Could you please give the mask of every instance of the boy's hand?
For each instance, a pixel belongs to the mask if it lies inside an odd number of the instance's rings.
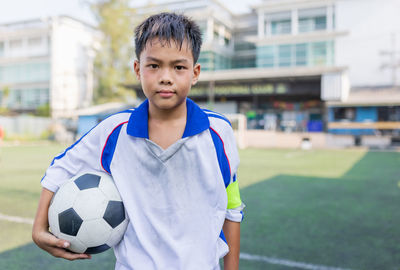
[[[39,202],[38,208],[34,222],[32,232],[32,239],[38,246],[52,255],[59,258],[63,258],[68,260],[85,259],[90,259],[92,255],[84,254],[77,254],[69,251],[65,249],[71,244],[66,241],[58,238],[51,234],[48,230],[49,227],[48,222],[48,210],[50,203],[51,199],[53,196],[53,192],[43,188]]]
[[[65,249],[71,245],[67,241],[57,238],[53,235],[47,231],[33,232],[33,239],[36,244],[41,248],[49,253],[55,257],[59,258],[63,258],[71,261],[79,259],[90,259],[92,255],[86,254],[80,254],[74,253]]]

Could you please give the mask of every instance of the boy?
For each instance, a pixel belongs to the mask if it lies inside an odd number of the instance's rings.
[[[138,108],[113,115],[103,121],[53,160],[42,181],[43,188],[33,229],[33,239],[37,245],[54,256],[71,260],[91,258],[86,254],[74,254],[64,249],[70,245],[67,241],[55,238],[48,231],[47,211],[52,195],[65,180],[85,171],[105,171],[112,175],[123,200],[130,222],[122,240],[114,249],[116,257],[116,270],[135,269],[167,269],[204,270],[219,269],[219,258],[224,257],[224,269],[238,269],[239,257],[241,212],[243,208],[236,179],[236,172],[239,161],[233,133],[228,121],[221,115],[200,109],[194,102],[187,98],[191,86],[197,82],[200,72],[200,65],[196,63],[200,52],[201,38],[199,27],[185,16],[168,13],[162,13],[150,17],[137,27],[135,33],[136,54],[138,59],[134,64],[134,70],[147,98]]]

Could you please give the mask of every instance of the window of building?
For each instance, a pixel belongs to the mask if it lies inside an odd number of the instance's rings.
[[[235,42],[234,44],[235,48],[234,46],[235,51],[250,50],[255,50],[255,46],[254,43],[246,42]]]
[[[214,36],[214,40],[219,40],[219,34],[217,30],[214,30],[213,34]]]
[[[224,37],[224,44],[225,46],[229,46],[230,42],[230,39],[228,37]]]
[[[400,121],[400,106],[389,106],[387,107],[378,107],[378,121],[391,121],[395,122]]]
[[[326,8],[315,8],[313,9],[309,9],[299,10],[299,24],[298,22],[299,27],[298,31],[301,33],[316,31],[323,30],[327,29],[327,19],[326,12],[327,14]]]
[[[354,121],[356,117],[356,110],[355,108],[351,108],[341,107],[339,108],[333,108],[334,116],[334,121]]]
[[[34,63],[16,64],[4,66],[0,67],[0,81],[7,84],[12,83],[19,83],[38,82],[42,82],[50,80],[50,67],[48,62],[37,62],[39,63]]]
[[[18,39],[19,40],[11,40],[9,43],[9,45],[10,49],[15,50],[21,49],[22,47],[22,40]]]
[[[305,43],[303,44],[297,44],[296,43],[295,48],[296,66],[306,66],[307,64],[307,44]]]
[[[327,65],[327,42],[316,42],[311,44],[312,48],[312,57],[313,55],[312,64],[315,66]]]
[[[257,47],[257,67],[274,67],[275,58],[276,50],[276,46],[269,45],[271,46],[267,46]]]
[[[201,66],[202,70],[214,70],[214,53],[210,51],[202,51],[199,56],[198,62]]]
[[[196,22],[198,25],[200,29],[202,36],[203,40],[206,40],[207,36],[207,21],[203,20],[199,20],[201,21],[196,21]]]
[[[14,101],[17,106],[20,107],[22,102],[22,90],[17,89],[13,91],[14,93]]]
[[[271,22],[271,33],[272,35],[285,34],[290,34],[291,32],[291,21],[289,20],[284,20],[280,21],[277,21]]]
[[[265,29],[268,30],[266,31],[271,33],[271,35],[275,35],[290,34],[291,32],[291,13],[289,12],[279,12],[281,13],[276,13],[266,14],[267,26],[267,28],[270,27],[270,29]]]
[[[42,38],[40,37],[31,37],[33,38],[29,38],[28,41],[28,46],[31,47],[38,47],[42,45]]]
[[[279,67],[284,67],[291,66],[292,54],[292,45],[279,45],[278,48],[279,53],[278,56],[278,63]]]

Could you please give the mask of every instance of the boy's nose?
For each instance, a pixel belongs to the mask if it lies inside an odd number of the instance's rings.
[[[171,85],[173,82],[173,80],[172,80],[170,72],[168,70],[164,70],[164,73],[163,71],[160,77],[160,81],[159,79],[160,84],[162,84]]]

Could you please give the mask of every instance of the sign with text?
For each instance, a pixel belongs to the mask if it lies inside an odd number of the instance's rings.
[[[251,84],[229,85],[215,85],[214,90],[215,96],[227,96],[248,95],[268,95],[285,94],[289,93],[289,85],[285,83],[265,83],[263,84]],[[209,96],[210,87],[201,86],[193,87],[190,92],[189,96]]]

